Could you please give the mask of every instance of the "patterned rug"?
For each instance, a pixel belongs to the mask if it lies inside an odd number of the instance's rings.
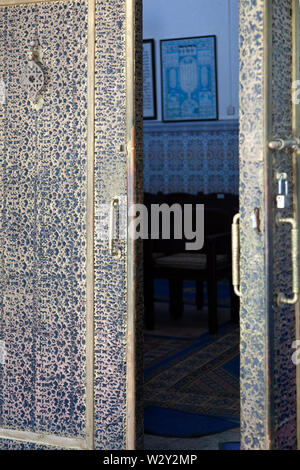
[[[238,442],[225,442],[227,443],[222,443],[219,445],[219,449],[222,450],[233,451],[237,451],[241,450],[240,447],[240,443]]]
[[[145,334],[145,403],[146,409],[151,407],[220,418],[239,424],[239,330],[230,323],[221,327],[218,335],[212,336],[207,333],[198,338],[183,338],[167,337]]]
[[[234,428],[238,425],[233,421],[212,416],[189,413],[157,407],[147,407],[144,415],[145,429],[145,433],[168,437],[190,438],[197,437],[201,437],[226,431]]]

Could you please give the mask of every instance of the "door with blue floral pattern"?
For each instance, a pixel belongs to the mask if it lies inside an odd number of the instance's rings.
[[[74,448],[79,449],[121,449],[134,446],[132,414],[128,411],[129,394],[133,403],[135,382],[127,358],[135,349],[127,346],[127,334],[133,327],[134,302],[128,294],[129,267],[134,278],[134,269],[127,259],[127,253],[134,253],[134,247],[127,243],[126,235],[118,241],[118,257],[113,251],[108,238],[109,227],[102,224],[102,208],[111,208],[111,202],[117,198],[127,204],[128,188],[132,199],[135,193],[134,178],[127,174],[134,162],[135,142],[132,72],[134,65],[134,27],[130,30],[133,37],[128,38],[128,25],[134,22],[135,2],[122,0],[111,1],[81,0],[0,0],[0,257],[0,449]]]
[[[299,2],[287,0],[257,1],[240,1],[240,225],[241,361],[241,445],[243,449],[295,449],[297,445],[297,368],[293,360],[294,347],[298,332],[297,308],[299,288],[298,267],[298,225],[297,166],[299,151],[295,137],[296,114],[292,99],[292,83],[296,76],[296,59],[299,52],[296,39]]]

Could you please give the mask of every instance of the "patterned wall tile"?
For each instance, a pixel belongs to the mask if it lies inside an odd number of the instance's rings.
[[[159,191],[166,193],[176,192],[195,193],[226,192],[238,194],[239,179],[238,162],[238,124],[233,122],[200,123],[196,124],[173,125],[162,123],[152,123],[144,122],[144,187],[146,192],[155,193]]]

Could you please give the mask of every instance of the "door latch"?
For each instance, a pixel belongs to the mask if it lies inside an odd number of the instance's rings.
[[[29,57],[27,63],[23,72],[23,85],[27,91],[28,97],[30,101],[33,105],[36,105],[39,97],[40,97],[40,93],[44,86],[45,79],[44,78],[44,74],[40,62],[39,49],[39,45],[38,41],[32,41],[30,44],[30,50]]]
[[[239,213],[234,216],[232,226],[232,283],[234,291],[237,296],[241,297],[240,282],[240,228],[239,224],[240,220],[240,215]]]
[[[276,151],[280,151],[286,149],[295,150],[299,150],[300,143],[300,139],[295,137],[289,137],[285,139],[280,138],[269,141],[268,146],[270,150]]]
[[[120,259],[122,255],[121,251],[119,247],[120,213],[119,209],[120,207],[119,198],[113,198],[111,202],[110,220],[109,227],[109,250],[111,257],[115,258]]]

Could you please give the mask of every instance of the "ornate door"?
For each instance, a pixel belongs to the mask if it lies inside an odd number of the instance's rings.
[[[292,102],[292,81],[296,79],[299,49],[297,45],[298,15],[299,2],[292,0],[240,1],[240,227],[241,253],[240,257],[241,325],[241,429],[242,449],[295,449],[297,444],[296,384],[297,372],[292,359],[294,351],[292,346],[297,337],[295,307],[297,311],[299,290],[298,279],[298,225],[297,166],[299,151],[296,135],[296,109]]]
[[[135,3],[131,1],[61,0],[0,0],[0,240],[1,265],[0,290],[0,449],[35,449],[45,447],[92,449],[118,449],[134,447],[134,368],[130,360],[134,355],[135,298],[130,283],[135,281],[134,260],[135,246],[127,242],[127,234],[117,240],[113,228],[102,223],[106,207],[114,216],[115,206],[112,201],[127,203],[135,197],[134,175],[135,159],[134,57],[135,45]]]

